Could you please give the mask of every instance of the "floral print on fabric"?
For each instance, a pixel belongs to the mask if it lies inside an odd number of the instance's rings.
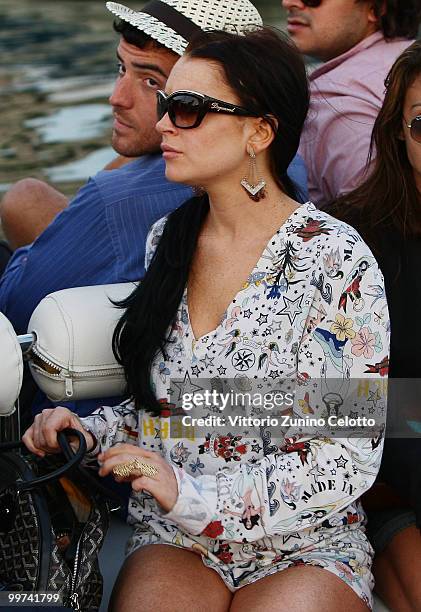
[[[268,243],[252,272],[229,306],[218,328],[196,340],[190,326],[186,291],[172,327],[167,359],[157,358],[152,371],[156,395],[163,403],[162,417],[152,417],[146,412],[137,413],[130,402],[118,407],[104,407],[83,420],[100,442],[95,452],[127,440],[146,449],[160,452],[173,467],[180,493],[173,510],[164,516],[157,503],[147,493],[133,494],[128,512],[135,531],[128,552],[148,543],[165,543],[189,548],[202,554],[205,563],[217,571],[232,590],[287,567],[303,564],[317,565],[338,575],[371,606],[372,575],[370,571],[372,550],[364,534],[365,516],[358,499],[374,482],[380,463],[383,444],[381,431],[371,437],[342,437],[308,434],[301,426],[275,432],[265,427],[245,427],[241,434],[211,428],[202,435],[191,433],[179,440],[170,436],[169,416],[164,405],[171,401],[170,381],[177,379],[202,390],[205,380],[234,379],[241,389],[275,386],[281,379],[295,382],[294,416],[324,415],[340,411],[337,396],[355,396],[355,414],[384,418],[389,339],[389,320],[382,276],[374,257],[354,229],[307,204],[298,207]],[[146,260],[149,264],[165,223],[165,218],[154,225],[148,239]],[[338,384],[330,394],[323,389],[323,402],[317,389],[333,380]],[[209,415],[213,410],[197,409],[199,416]],[[374,394],[370,385],[380,383]]]

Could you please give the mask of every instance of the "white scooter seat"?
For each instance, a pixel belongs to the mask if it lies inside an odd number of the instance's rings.
[[[15,403],[21,390],[23,373],[23,360],[21,348],[13,328],[11,324],[4,315],[0,312],[0,416],[9,416],[15,411]]]
[[[121,300],[129,295],[136,287],[133,283],[72,288],[52,293],[43,299],[33,313],[27,331],[35,335],[35,341],[29,354],[29,364],[31,372],[37,384],[52,401],[84,399],[119,396],[123,395],[126,383],[123,368],[117,363],[112,350],[112,336],[117,322],[123,312],[111,303]]]

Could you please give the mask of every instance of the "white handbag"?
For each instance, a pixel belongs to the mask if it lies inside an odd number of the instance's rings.
[[[7,416],[13,413],[15,409],[14,405],[19,395],[21,389],[23,373],[23,363],[22,352],[17,337],[11,324],[5,316],[0,313],[0,416]]]
[[[28,333],[35,333],[35,342],[31,348],[29,364],[31,372],[37,384],[52,401],[98,398],[123,395],[126,386],[123,368],[117,363],[112,350],[112,337],[117,321],[122,315],[122,310],[114,306],[111,301],[118,301],[128,296],[137,286],[133,283],[72,288],[52,293],[43,299],[33,313],[28,326]]]

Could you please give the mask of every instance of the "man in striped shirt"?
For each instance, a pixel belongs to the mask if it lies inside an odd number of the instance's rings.
[[[202,20],[211,19],[200,9],[205,0],[192,0],[187,8],[181,0],[166,0],[157,4],[162,22],[156,25],[157,2],[148,3],[139,14],[112,2],[106,6],[121,18],[114,26],[121,37],[117,51],[119,74],[110,100],[114,113],[112,143],[122,162],[134,159],[118,168],[100,172],[85,185],[69,203],[63,195],[45,183],[34,179],[26,179],[17,183],[3,199],[0,209],[1,221],[10,244],[16,250],[0,280],[0,311],[10,319],[17,333],[25,333],[31,314],[40,301],[49,293],[71,287],[136,281],[143,277],[146,235],[153,223],[173,210],[192,195],[191,188],[166,181],[164,162],[160,154],[160,136],[156,130],[156,90],[165,88],[167,78],[174,64],[182,53],[179,36],[175,43],[163,39],[174,16],[174,6],[180,4],[179,10],[189,19],[189,9]],[[247,0],[239,0],[235,12],[226,14],[244,24],[244,13],[253,17],[256,23],[262,23],[256,8]],[[107,400],[103,399],[66,404],[83,417]],[[293,162],[291,174],[303,187],[305,174],[299,164]],[[152,17],[155,28],[153,37],[146,34],[138,22]],[[226,5],[222,0],[211,0],[220,17]],[[36,403],[36,412],[52,403],[44,399]],[[176,23],[173,28],[181,27],[185,37],[186,22]],[[212,27],[212,23],[198,23],[201,28]],[[191,27],[198,29],[198,25],[191,21]],[[172,4],[167,15],[166,4]]]

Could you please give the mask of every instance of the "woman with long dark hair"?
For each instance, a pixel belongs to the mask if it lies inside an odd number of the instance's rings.
[[[135,529],[113,597],[112,610],[234,610],[281,609],[362,612],[371,606],[371,548],[364,534],[364,514],[358,499],[375,480],[382,450],[380,417],[386,409],[381,384],[371,430],[342,429],[339,421],[364,419],[371,385],[383,381],[380,365],[388,356],[388,313],[384,296],[378,296],[377,319],[370,312],[372,285],[383,293],[383,280],[373,255],[355,231],[308,203],[300,205],[286,170],[297,149],[309,99],[305,67],[295,47],[274,30],[263,28],[246,34],[208,33],[195,40],[171,73],[165,91],[158,92],[158,124],[168,179],[196,186],[201,193],[152,227],[147,244],[147,273],[135,292],[122,304],[126,309],[114,335],[115,352],[125,369],[130,401],[121,407],[104,407],[80,422],[63,407],[43,413],[24,437],[29,448],[41,454],[56,449],[55,432],[71,423],[84,431],[90,451],[101,463],[100,473],[131,481],[133,493],[128,512]]]
[[[419,349],[421,337],[417,308],[421,297],[420,265],[421,249],[421,41],[416,41],[398,58],[387,77],[385,99],[373,129],[370,158],[374,159],[369,178],[356,190],[342,197],[329,208],[329,212],[356,227],[373,251],[383,271],[391,321],[391,337],[389,377],[393,379],[389,392],[388,427],[391,437],[386,440],[379,481],[383,484],[376,488],[376,498],[370,497],[366,504],[372,508],[369,514],[369,534],[376,553],[374,568],[377,590],[392,610],[408,611],[421,609],[421,584],[419,578],[421,567],[421,540],[419,530],[421,526],[421,444],[418,438],[421,431],[421,420],[419,404],[419,380],[421,376],[421,355]],[[393,488],[386,489],[384,483]]]

